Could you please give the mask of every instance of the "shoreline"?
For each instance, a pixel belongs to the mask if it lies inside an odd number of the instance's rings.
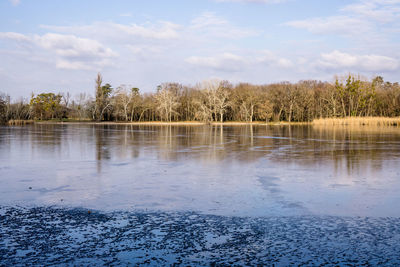
[[[332,128],[333,127],[356,128],[362,129],[370,127],[377,128],[394,128],[392,129],[400,128],[400,117],[345,117],[343,118],[328,118],[316,119],[310,122],[290,122],[284,121],[272,122],[258,121],[248,122],[236,121],[214,122],[188,121],[175,121],[171,122],[155,121],[144,121],[140,122],[136,121],[132,122],[120,121],[105,121],[99,122],[87,120],[74,120],[74,119],[62,121],[52,120],[42,121],[26,120],[10,121],[5,125],[12,126],[19,126],[33,124],[52,124],[56,125],[61,124],[71,124],[94,125],[122,125],[155,126],[235,126],[307,126]]]
[[[263,126],[273,126],[296,125],[312,125],[312,122],[271,122],[267,123],[258,121],[256,122],[210,122],[210,123],[194,121],[163,122],[159,121],[141,122],[120,122],[106,121],[102,122],[88,121],[35,121],[34,124],[75,124],[98,125],[137,125],[160,126],[203,126],[207,125],[214,126],[244,126],[248,125]]]

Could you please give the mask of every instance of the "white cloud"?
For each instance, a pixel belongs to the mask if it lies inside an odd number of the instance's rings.
[[[207,69],[211,69],[216,70],[227,72],[244,72],[250,68],[256,68],[263,69],[271,67],[275,69],[286,69],[293,68],[294,64],[291,60],[277,55],[272,52],[267,50],[261,51],[254,51],[250,54],[244,55],[245,51],[240,51],[242,55],[230,53],[223,53],[219,55],[211,57],[207,56],[202,57],[196,56],[189,57],[185,60],[187,63]]]
[[[280,67],[286,68],[290,68],[294,66],[294,65],[291,60],[284,58],[279,58],[277,61],[277,65]]]
[[[66,35],[50,33],[40,36],[36,35],[34,38],[35,42],[45,49],[53,51],[58,55],[62,57],[74,59],[91,59],[101,57],[113,57],[117,55],[110,48],[106,48],[101,44],[98,41],[84,38],[80,38],[73,35]]]
[[[63,26],[41,25],[41,28],[55,32],[79,35],[97,39],[110,40],[114,42],[133,42],[137,43],[141,41],[164,41],[189,40],[193,41],[193,39],[204,40],[214,38],[239,39],[257,35],[260,33],[252,29],[239,27],[234,25],[227,20],[211,12],[205,12],[192,19],[188,25],[182,25],[166,21],[161,21],[153,23],[139,24],[122,24],[111,22],[95,22],[89,25],[67,26]]]
[[[190,26],[185,30],[192,35],[198,36],[203,35],[210,36],[215,38],[219,38],[238,39],[257,35],[260,33],[252,29],[248,29],[240,27],[235,26],[225,19],[216,15],[215,13],[211,12],[204,12],[197,17],[192,20]]]
[[[186,54],[186,57],[194,53],[189,50],[197,49],[210,51],[212,47],[218,44],[218,48],[221,48],[221,39],[239,39],[256,35],[259,33],[251,29],[243,28],[232,25],[229,21],[210,12],[206,12],[195,17],[186,25],[176,24],[168,21],[140,24],[123,24],[111,22],[95,22],[89,25],[67,26],[58,26],[42,25],[41,28],[64,34],[73,35],[78,35],[86,38],[100,41],[101,43],[110,44],[122,54],[127,53],[124,59],[131,62],[144,61],[149,62],[155,59],[155,55],[164,59],[171,58],[172,54]],[[227,42],[224,44],[231,46],[233,42]],[[179,60],[183,61],[182,56]],[[177,59],[175,55],[174,60]]]
[[[316,34],[334,34],[350,36],[357,35],[368,32],[372,31],[372,26],[370,22],[362,20],[358,18],[351,17],[345,16],[330,16],[332,17],[320,18],[314,18],[303,20],[290,21],[284,24],[295,28],[304,29]]]
[[[87,25],[61,26],[41,25],[40,27],[47,30],[60,33],[77,35],[106,42],[120,45],[124,45],[128,44],[133,45],[161,46],[171,45],[176,47],[178,45],[185,45],[189,42],[193,45],[204,46],[204,43],[214,43],[223,39],[240,39],[260,35],[259,31],[234,25],[226,19],[217,15],[212,12],[205,12],[193,18],[188,24],[177,24],[170,21],[165,21],[149,22],[142,24],[123,24],[112,22],[97,22]]]
[[[20,42],[30,42],[30,38],[26,36],[23,34],[12,32],[0,32],[0,39],[6,39],[15,41]]]
[[[397,20],[400,16],[400,8],[398,5],[400,1],[394,0],[364,0],[357,3],[348,5],[343,8],[342,11],[349,12],[369,20],[375,20],[382,23],[386,23]]]
[[[142,59],[140,60],[145,60],[154,59],[154,57],[159,57],[161,53],[165,51],[165,48],[160,46],[152,46],[139,44],[137,45],[126,45],[126,48],[136,57]]]
[[[61,26],[41,25],[42,28],[58,32],[64,33],[77,34],[85,36],[94,36],[114,39],[115,38],[119,40],[133,37],[137,37],[147,39],[160,39],[162,40],[178,38],[180,35],[179,30],[182,26],[169,22],[162,21],[155,24],[140,25],[136,24],[122,24],[111,22],[96,22],[90,25],[70,26]]]
[[[91,70],[93,66],[89,66],[89,65],[79,61],[69,61],[62,59],[58,59],[56,62],[56,68],[60,69],[71,70]]]
[[[215,13],[211,12],[205,12],[200,15],[192,20],[191,24],[191,28],[194,29],[198,29],[210,27],[219,26],[224,26],[229,25],[228,21],[215,15]]]
[[[210,12],[205,12],[194,18],[187,24],[178,24],[167,21],[148,22],[141,24],[124,24],[112,22],[96,22],[86,25],[59,26],[41,25],[40,27],[51,32],[43,35],[27,35],[16,33],[0,33],[0,38],[16,41],[23,43],[30,44],[30,51],[53,61],[56,67],[62,69],[94,69],[103,66],[111,65],[111,59],[116,57],[117,53],[125,55],[122,60],[126,63],[133,63],[138,61],[150,63],[155,61],[157,56],[160,62],[171,61],[184,63],[188,55],[193,55],[193,49],[200,49],[204,55],[215,53],[215,44],[223,51],[225,45],[230,47],[234,46],[232,42],[221,43],[221,39],[239,39],[257,35],[256,31],[249,29],[235,26],[227,20]],[[227,71],[235,71],[239,69],[235,64],[244,63],[238,56],[228,53],[224,53],[216,57],[192,57],[186,60],[194,65],[208,66],[212,68]],[[47,55],[39,51],[47,51]]]
[[[118,55],[111,49],[104,46],[96,40],[82,38],[72,35],[68,35],[49,33],[41,36],[39,35],[30,36],[18,33],[10,32],[0,32],[0,38],[15,41],[21,44],[29,44],[29,53],[45,53],[44,57],[53,60],[57,68],[64,69],[90,69],[97,68],[111,64],[110,59]]]
[[[375,72],[392,71],[398,69],[399,65],[398,60],[390,57],[379,55],[372,54],[366,55],[352,55],[335,50],[330,53],[323,53],[320,58],[317,62],[317,66],[329,69],[338,70],[358,70],[370,72]]]
[[[12,5],[16,6],[20,4],[20,0],[8,0],[10,1]]]
[[[234,72],[239,71],[243,68],[247,61],[242,57],[234,54],[228,53],[224,53],[214,57],[204,57],[192,56],[186,59],[185,61],[190,64],[201,67],[211,69],[227,72]]]
[[[391,31],[395,31],[399,27],[398,23],[400,19],[400,1],[396,0],[359,0],[355,3],[349,4],[338,10],[338,15],[312,18],[301,20],[296,20],[290,21],[284,24],[285,25],[300,29],[304,29],[316,34],[333,34],[345,36],[362,42],[381,43],[383,39],[390,39]]]
[[[80,38],[73,35],[66,35],[49,33],[42,36],[35,35],[34,41],[43,48],[59,56],[56,60],[56,67],[62,69],[70,69],[74,70],[85,69],[96,69],[111,64],[109,59],[118,55],[109,48],[105,47],[101,44],[98,41],[84,38]]]
[[[177,31],[180,27],[180,26],[171,22],[161,22],[159,25],[147,27],[139,25],[134,24],[128,25],[119,24],[115,23],[107,23],[111,28],[121,32],[129,35],[138,36],[143,38],[158,39],[171,39],[179,37],[179,33]]]
[[[263,64],[268,65],[275,67],[284,68],[290,68],[294,66],[293,62],[290,60],[286,58],[280,57],[272,52],[267,50],[263,50],[257,57],[257,60],[258,62]]]

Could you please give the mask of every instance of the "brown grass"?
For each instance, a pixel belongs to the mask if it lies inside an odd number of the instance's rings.
[[[343,118],[332,118],[316,119],[312,121],[313,125],[324,126],[333,126],[337,125],[346,126],[362,126],[385,127],[400,127],[400,117],[395,117],[391,118],[387,117],[347,117]]]

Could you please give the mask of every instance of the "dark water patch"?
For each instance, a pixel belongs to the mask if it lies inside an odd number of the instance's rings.
[[[64,185],[66,186],[61,186],[49,189],[45,188],[41,188],[35,189],[31,187],[29,187],[29,190],[36,191],[43,194],[54,192],[72,191],[74,191],[73,189],[69,189],[70,186],[68,185]]]
[[[115,166],[125,166],[131,164],[128,162],[122,162],[120,163],[113,163],[110,165]]]

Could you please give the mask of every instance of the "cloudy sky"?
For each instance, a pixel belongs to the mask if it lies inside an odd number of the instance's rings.
[[[227,79],[234,83],[241,81],[261,84],[279,81],[297,81],[303,79],[313,79],[332,81],[335,74],[356,73],[370,78],[378,74],[390,81],[400,81],[400,0],[187,0],[112,0],[0,0],[0,91],[15,97],[28,96],[33,92],[71,92],[73,96],[80,92],[93,93],[95,77],[98,71],[102,73],[104,81],[110,83],[115,87],[121,84],[129,84],[140,88],[142,92],[152,92],[161,82],[178,82],[192,85],[209,78]]]

